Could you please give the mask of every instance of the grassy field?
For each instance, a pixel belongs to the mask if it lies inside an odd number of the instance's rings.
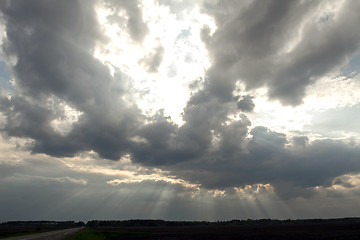
[[[41,227],[43,228],[37,227],[30,227],[32,226],[26,227],[7,226],[0,226],[0,239],[3,238],[14,237],[21,236],[25,235],[32,234],[40,233],[49,231],[60,230],[57,228],[47,228]]]
[[[162,240],[190,240],[205,239],[209,240],[226,239],[245,239],[259,240],[261,239],[280,240],[284,239],[289,240],[301,240],[306,239],[310,240],[315,239],[319,240],[332,239],[344,239],[351,240],[360,239],[360,221],[352,221],[341,220],[334,222],[317,222],[315,221],[311,223],[302,221],[282,222],[268,222],[262,223],[250,221],[250,225],[197,225],[193,223],[195,225],[161,226],[151,225],[141,226],[135,224],[154,223],[159,223],[148,221],[136,221],[130,222],[134,225],[126,226],[101,226],[87,227],[67,239],[68,240],[141,240],[148,239],[153,240],[157,239]],[[59,230],[59,227],[21,226],[0,226],[0,238],[16,236],[53,230]]]
[[[321,223],[317,224],[292,224],[270,225],[244,226],[197,226],[163,227],[108,227],[86,228],[82,231],[77,233],[67,240],[125,240],[148,239],[173,240],[177,239],[184,240],[206,239],[210,240],[221,239],[250,239],[254,240],[261,239],[279,240],[284,239],[290,240],[315,239],[325,240],[326,239],[360,239],[360,223]]]
[[[0,223],[0,239],[3,238],[14,237],[32,234],[36,234],[45,232],[65,229],[72,228],[80,227],[86,225],[82,222],[68,221],[46,221],[40,220],[42,221],[12,221],[4,222]]]
[[[148,237],[152,237],[152,234],[139,232],[130,232],[112,228],[99,229],[91,228],[85,228],[85,229],[81,231],[66,239],[67,240],[98,240],[117,239],[121,239],[131,237],[139,237],[143,239],[145,239]]]
[[[100,232],[93,231],[87,228],[88,229],[81,230],[83,231],[78,232],[74,235],[69,238],[66,239],[69,240],[80,240],[84,239],[93,240],[106,240],[106,236],[107,237],[105,232]]]

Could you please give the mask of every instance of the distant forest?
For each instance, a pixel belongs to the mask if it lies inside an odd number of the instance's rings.
[[[360,222],[360,218],[339,218],[337,219],[302,219],[294,220],[286,219],[288,220],[266,219],[255,219],[240,220],[220,221],[213,222],[207,221],[176,221],[154,220],[141,220],[143,219],[125,220],[120,221],[114,220],[93,220],[87,222],[86,226],[93,227],[103,227],[107,226],[120,227],[129,227],[133,226],[138,227],[142,227],[149,226],[147,227],[156,226],[226,226],[249,225],[256,225],[279,224],[294,224],[315,223],[348,222]]]

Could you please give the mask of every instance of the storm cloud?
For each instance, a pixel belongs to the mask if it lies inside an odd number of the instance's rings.
[[[357,13],[360,7],[358,3],[348,1],[342,4],[326,1],[269,1],[265,3],[261,1],[216,1],[214,2],[205,2],[203,10],[214,17],[218,28],[210,37],[209,29],[205,26],[203,32],[203,38],[210,53],[213,65],[209,71],[210,84],[212,93],[219,97],[227,100],[231,99],[235,83],[240,80],[250,89],[265,86],[269,89],[269,98],[280,100],[284,105],[300,105],[305,94],[305,90],[321,76],[337,70],[356,54],[359,50],[359,17]]]
[[[48,2],[36,1],[31,3],[25,1],[3,2],[3,12],[7,25],[6,29],[7,37],[3,47],[9,58],[14,57],[16,61],[13,67],[14,75],[16,79],[15,91],[11,98],[2,97],[1,108],[7,112],[7,120],[5,128],[9,135],[34,139],[35,141],[32,151],[45,153],[57,156],[69,156],[81,151],[93,149],[106,158],[118,159],[129,144],[127,140],[127,132],[133,128],[137,121],[137,107],[131,103],[125,103],[121,98],[128,94],[126,78],[119,73],[112,77],[108,68],[92,56],[96,41],[107,41],[101,33],[101,28],[96,20],[93,4],[67,1],[57,2]],[[56,132],[50,125],[51,121],[62,117],[60,108],[61,104],[69,105],[81,113],[79,120],[73,125],[70,133],[66,137]]]

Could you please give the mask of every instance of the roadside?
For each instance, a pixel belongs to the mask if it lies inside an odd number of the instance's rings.
[[[77,232],[78,232],[84,228],[80,227],[79,228],[75,228],[60,230],[53,231],[35,234],[26,235],[22,236],[6,238],[2,238],[2,240],[45,240],[49,239],[56,240],[64,240],[66,239]]]

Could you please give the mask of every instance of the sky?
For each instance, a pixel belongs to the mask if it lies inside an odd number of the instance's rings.
[[[21,220],[40,220],[149,219],[214,221],[218,220],[271,218],[284,219],[353,217],[360,216],[360,99],[360,2],[349,0],[324,1],[256,0],[201,0],[197,1],[187,0],[62,0],[3,0],[0,6],[0,221]]]

